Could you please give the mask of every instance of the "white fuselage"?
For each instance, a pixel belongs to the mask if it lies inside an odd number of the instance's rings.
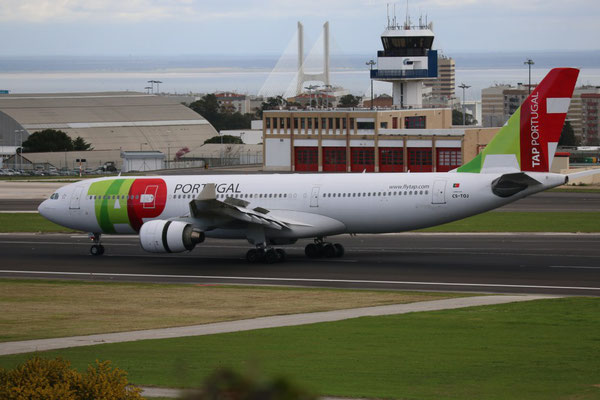
[[[290,230],[265,229],[268,238],[293,238],[323,236],[347,233],[378,233],[407,231],[441,224],[473,215],[496,208],[526,196],[564,183],[565,176],[548,173],[530,173],[540,184],[507,198],[498,197],[491,190],[492,181],[503,174],[452,173],[299,174],[162,176],[158,177],[118,177],[92,179],[68,185],[58,190],[54,199],[48,199],[39,206],[40,213],[52,221],[70,228],[89,232],[135,234],[136,230],[123,221],[112,221],[114,229],[108,231],[102,226],[100,213],[109,214],[110,210],[99,211],[99,202],[106,199],[90,192],[90,186],[96,182],[121,179],[129,180],[162,179],[166,185],[166,193],[160,214],[143,219],[142,223],[152,219],[184,219],[206,232],[208,237],[248,238],[248,225],[237,222],[223,224],[221,220],[191,218],[189,203],[199,196],[206,184],[215,184],[217,200],[224,201],[228,198],[235,198],[248,202],[245,208],[252,209],[259,207],[268,211],[268,215],[302,223],[302,228]],[[130,198],[113,200],[108,207],[131,208]],[[161,206],[150,202],[143,205],[143,209]],[[147,190],[132,195],[142,196]]]

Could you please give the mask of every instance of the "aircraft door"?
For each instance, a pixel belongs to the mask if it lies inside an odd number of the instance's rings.
[[[435,180],[433,185],[432,196],[432,204],[445,204],[446,202],[445,196],[446,180]]]
[[[75,187],[71,195],[69,206],[69,209],[73,210],[78,209],[80,209],[80,201],[83,188],[83,186],[78,186],[76,187]]]
[[[145,189],[144,194],[141,195],[140,199],[140,203],[142,203],[144,209],[154,209],[156,206],[156,197],[158,189],[158,185],[148,185]]]
[[[320,188],[318,187],[313,187],[312,190],[310,201],[310,207],[318,207],[318,201]]]

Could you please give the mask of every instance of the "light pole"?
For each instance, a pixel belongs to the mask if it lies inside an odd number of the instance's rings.
[[[157,81],[153,80],[149,80],[148,82],[147,80],[147,83],[151,83],[151,87],[150,88],[152,93],[154,93],[154,83]]]
[[[462,104],[463,112],[463,126],[467,125],[466,124],[466,119],[465,100],[465,90],[471,87],[471,86],[461,83],[461,85],[459,86],[457,86],[463,90],[463,100]]]
[[[156,83],[157,89],[157,94],[159,94],[160,96],[159,84],[164,82],[156,80],[153,82]]]
[[[308,90],[309,90],[309,106],[312,107],[312,94],[313,90],[319,87],[318,85],[310,85],[304,88]]]
[[[220,141],[220,165],[222,168],[223,164],[223,135],[221,131],[219,131]]]
[[[170,169],[170,149],[171,137],[170,139],[171,131],[169,130],[167,130],[167,136],[168,152],[167,165],[167,169]]]
[[[142,151],[143,144],[144,145],[148,145],[148,143],[146,142],[142,142],[144,143],[140,143],[140,151]]]
[[[365,63],[370,67],[370,79],[371,99],[371,107],[369,108],[373,109],[374,108],[373,89],[373,80],[371,75],[372,75],[373,66],[376,65],[375,61],[372,59]]]
[[[527,65],[528,65],[529,73],[529,85],[528,83],[529,95],[531,92],[531,66],[535,64],[533,60],[529,59],[528,59],[523,63]]]
[[[331,90],[333,86],[329,84],[327,84],[322,86],[326,88],[325,90],[329,93],[331,93]],[[329,94],[326,94],[326,102],[327,110],[329,107]]]
[[[17,147],[16,152],[17,159],[19,160],[19,169],[18,167],[19,173],[20,173],[22,166],[22,142],[23,144],[22,137],[22,133],[25,131],[22,129],[18,129],[14,131],[15,133],[15,143],[16,145],[16,140],[17,132],[19,135],[20,145]],[[14,168],[16,168],[16,164],[15,162]],[[19,154],[19,148],[20,150],[20,157]]]

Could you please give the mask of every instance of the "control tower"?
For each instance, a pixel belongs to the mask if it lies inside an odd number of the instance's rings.
[[[377,65],[378,69],[371,70],[371,79],[393,83],[393,105],[403,108],[422,108],[422,96],[423,82],[429,80],[436,79],[438,71],[437,64],[437,51],[431,49],[435,35],[432,30],[432,23],[423,22],[419,17],[419,25],[412,26],[408,15],[404,25],[398,25],[395,18],[389,19],[387,28],[381,36],[384,51],[378,51]]]

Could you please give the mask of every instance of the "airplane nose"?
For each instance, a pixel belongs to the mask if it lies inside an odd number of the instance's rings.
[[[49,217],[49,212],[51,209],[48,204],[49,200],[45,200],[38,206],[38,210],[39,214],[48,219]]]

